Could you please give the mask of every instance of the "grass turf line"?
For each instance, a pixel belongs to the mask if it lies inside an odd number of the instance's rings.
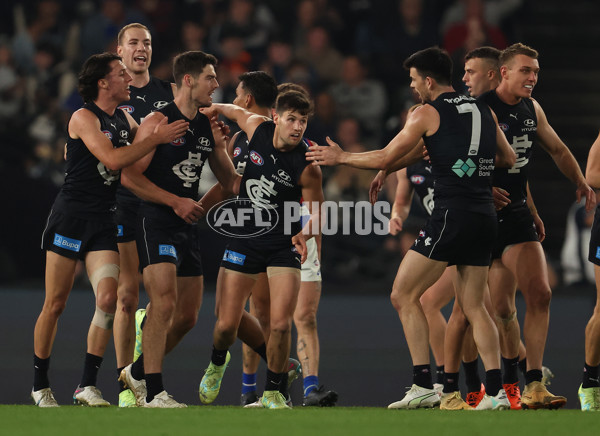
[[[489,436],[513,434],[538,435],[598,435],[597,427],[600,414],[583,412],[577,410],[480,412],[466,411],[455,412],[435,410],[414,410],[406,411],[359,407],[319,408],[306,408],[298,407],[292,410],[276,411],[249,409],[231,406],[192,406],[185,409],[121,409],[114,407],[93,409],[79,406],[64,406],[58,409],[41,409],[34,406],[14,405],[1,405],[0,411],[1,434],[6,435],[82,435],[86,436],[101,435],[185,435],[189,434],[214,436],[225,435],[261,436],[276,435],[328,436],[429,435],[435,434],[453,436],[485,435]]]

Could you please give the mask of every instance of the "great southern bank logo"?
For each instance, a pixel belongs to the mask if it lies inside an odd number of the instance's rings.
[[[466,175],[471,178],[477,167],[475,163],[469,158],[465,161],[461,160],[463,159],[458,159],[453,166],[452,170],[461,178]]]

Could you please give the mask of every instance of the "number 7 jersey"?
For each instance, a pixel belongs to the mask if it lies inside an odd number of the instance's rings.
[[[423,137],[430,157],[434,179],[434,209],[458,209],[490,215],[496,215],[491,191],[496,151],[496,125],[489,107],[473,98],[454,92],[442,93],[435,101],[428,103],[438,111],[440,119],[439,129],[432,135]]]

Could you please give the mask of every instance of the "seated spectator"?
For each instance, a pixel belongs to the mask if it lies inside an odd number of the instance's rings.
[[[326,87],[340,79],[340,73],[342,66],[343,58],[340,52],[331,44],[328,30],[323,26],[317,25],[310,29],[307,36],[306,44],[297,50],[297,57],[311,66],[316,72],[320,82],[319,86],[322,88]]]

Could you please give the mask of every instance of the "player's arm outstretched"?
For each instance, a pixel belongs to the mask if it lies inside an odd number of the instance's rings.
[[[197,202],[190,198],[183,198],[169,192],[159,187],[148,179],[144,174],[154,156],[155,148],[152,151],[141,158],[132,165],[124,168],[121,174],[121,183],[139,197],[144,200],[159,204],[163,204],[171,207],[178,216],[188,223],[196,222],[202,215],[203,211],[201,205]],[[137,142],[146,140],[147,136],[152,136],[157,126],[162,124],[166,118],[161,114],[156,112],[144,119],[139,129],[133,144]],[[172,138],[169,142],[178,138]]]
[[[576,193],[576,199],[578,203],[582,197],[586,197],[586,210],[590,211],[594,208],[596,201],[595,193],[587,183],[575,158],[564,142],[562,141],[549,123],[543,110],[537,101],[532,99],[535,108],[537,119],[537,133],[541,146],[549,153],[559,169],[563,174],[577,186]]]
[[[258,115],[245,109],[233,104],[213,103],[210,107],[201,109],[199,110],[211,119],[215,116],[219,114],[238,124],[238,126],[248,135],[248,141],[250,141],[257,127],[265,121],[270,121],[270,118],[260,115]]]
[[[422,157],[422,148],[418,147],[423,136],[430,132],[434,133],[439,126],[439,112],[429,104],[416,109],[408,119],[405,126],[383,149],[360,153],[351,153],[345,152],[333,141],[327,136],[328,146],[312,146],[307,154],[307,159],[313,161],[313,165],[346,165],[362,169],[382,169],[390,172],[418,161],[417,157]],[[406,159],[399,166],[398,162],[402,159]]]
[[[187,129],[189,124],[182,120],[177,121],[169,124],[166,118],[155,124],[153,128],[153,134],[146,137],[142,140],[136,141],[130,146],[114,148],[111,142],[101,130],[100,122],[96,115],[87,109],[80,109],[73,114],[68,126],[69,136],[74,139],[81,139],[93,155],[110,170],[118,170],[130,165],[154,149],[158,144],[171,141],[183,135]]]

